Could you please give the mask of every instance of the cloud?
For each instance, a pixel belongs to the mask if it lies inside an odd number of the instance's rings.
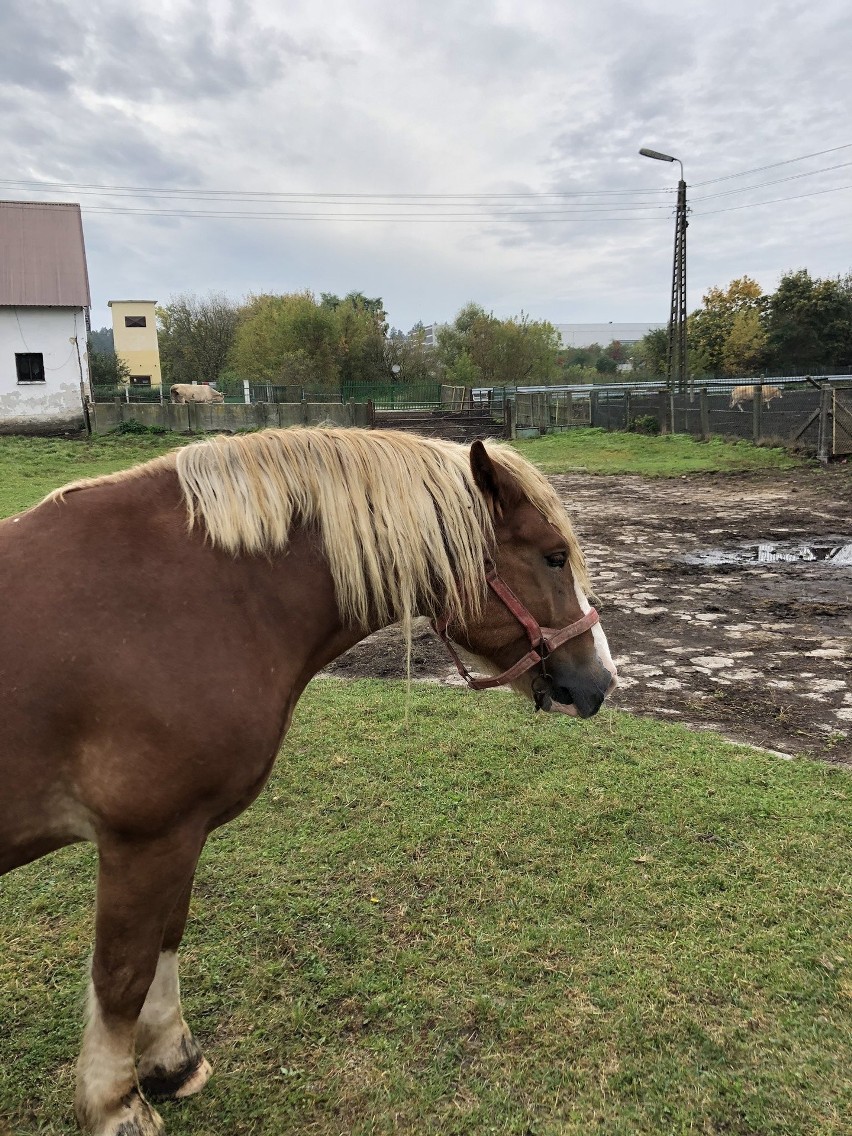
[[[852,183],[849,171],[825,169],[852,157],[852,149],[745,178],[719,178],[852,142],[848,61],[852,51],[852,23],[841,0],[806,6],[796,0],[721,7],[711,0],[600,0],[595,6],[554,0],[438,0],[427,6],[379,0],[297,0],[285,6],[269,0],[172,0],[168,5],[95,0],[82,9],[68,0],[7,0],[0,11],[0,134],[4,155],[5,196],[76,199],[83,203],[92,285],[99,311],[117,294],[265,290],[363,291],[384,296],[393,324],[448,318],[469,298],[505,316],[523,309],[555,321],[666,318],[677,168],[638,157],[640,145],[674,153],[683,160],[693,213],[689,232],[689,303],[694,307],[706,289],[748,271],[769,288],[786,268],[806,264],[815,276],[846,271],[850,257],[838,235],[848,230],[849,190],[762,206],[761,201]],[[114,209],[303,213],[312,219],[139,216]],[[41,189],[23,183],[36,179],[81,185],[163,187],[160,195]],[[813,170],[813,178],[748,190],[762,180]],[[560,194],[553,197],[483,197],[476,194]],[[406,215],[408,220],[362,220],[364,215]],[[435,194],[460,195],[441,204]]]

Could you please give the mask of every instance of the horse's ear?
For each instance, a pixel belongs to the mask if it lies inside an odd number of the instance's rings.
[[[470,464],[475,483],[483,495],[494,518],[501,519],[509,506],[512,495],[510,479],[492,460],[484,444],[478,439],[471,444],[470,453]]]

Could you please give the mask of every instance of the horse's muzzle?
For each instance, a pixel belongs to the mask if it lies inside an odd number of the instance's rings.
[[[556,667],[550,659],[547,680],[548,689],[541,688],[541,708],[575,715],[585,719],[597,713],[614,683],[614,678],[610,671],[597,661],[593,665],[578,672],[572,672],[571,668]],[[538,706],[540,698],[535,698]],[[548,698],[552,704],[548,705]]]

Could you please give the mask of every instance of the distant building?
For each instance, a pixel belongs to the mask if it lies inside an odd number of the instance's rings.
[[[123,300],[109,302],[112,314],[114,346],[116,355],[128,365],[131,385],[150,386],[160,386],[162,382],[156,319],[156,300]]]
[[[631,346],[643,338],[648,332],[667,328],[667,323],[623,323],[610,322],[602,323],[554,324],[561,337],[563,346],[573,348],[584,348],[596,344],[605,347],[614,342],[618,342],[625,346]]]
[[[421,323],[417,323],[409,332],[405,338],[410,339],[419,335],[423,335],[423,345],[429,347],[435,347],[437,344],[437,333],[440,327],[445,325],[433,324],[425,325]]]
[[[0,201],[0,433],[53,433],[75,431],[85,427],[84,404],[90,393],[87,347],[88,313],[91,304],[80,208],[79,204]]]

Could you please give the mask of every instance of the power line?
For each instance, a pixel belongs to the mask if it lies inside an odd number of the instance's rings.
[[[339,221],[373,222],[440,223],[558,223],[562,221],[643,221],[659,219],[652,214],[625,216],[613,215],[609,209],[590,206],[576,209],[525,211],[483,214],[453,214],[431,215],[414,213],[406,214],[362,214],[298,213],[220,210],[145,209],[89,206],[84,204],[83,210],[88,213],[184,218],[206,218],[230,220]],[[851,189],[852,184],[811,191],[807,193],[716,209],[694,211],[693,216],[707,216],[769,204],[800,200],[815,196]],[[655,212],[668,211],[668,206],[645,206]],[[589,211],[599,212],[605,216],[588,216]],[[612,208],[632,208],[629,206],[617,206]]]
[[[428,204],[451,204],[456,202],[562,199],[566,198],[650,195],[671,195],[674,191],[670,188],[640,188],[628,190],[591,190],[502,193],[351,193],[262,190],[258,191],[209,189],[124,186],[93,183],[54,182],[45,179],[31,180],[0,179],[0,185],[12,188],[37,187],[43,192],[75,190],[82,192],[121,196],[148,196],[195,200],[217,199],[250,200],[277,200],[313,204],[354,202],[383,204],[424,202]]]
[[[723,181],[756,173],[816,157],[835,152],[852,147],[852,143],[849,143],[779,162],[707,180],[693,185],[693,189]]]
[[[757,207],[763,205],[782,202],[799,200],[810,197],[845,190],[852,189],[852,184],[843,186],[838,186],[820,190],[815,190],[808,193],[768,200],[766,201],[749,203],[712,210],[695,212],[694,216],[704,216]]]
[[[805,172],[744,187],[722,191],[712,194],[692,198],[693,201],[706,201],[720,197],[743,193],[769,186],[779,184],[793,180],[797,180],[852,166],[852,162],[846,162],[816,170]]]
[[[88,214],[103,214],[161,217],[256,220],[319,221],[358,221],[389,223],[395,222],[440,224],[445,223],[556,223],[562,220],[611,221],[657,220],[653,215],[625,216],[611,215],[608,210],[606,216],[588,216],[585,210],[572,210],[504,213],[500,214],[429,215],[423,214],[365,214],[297,213],[219,210],[146,209],[90,206],[84,204],[81,209]],[[658,207],[668,213],[668,207]]]

